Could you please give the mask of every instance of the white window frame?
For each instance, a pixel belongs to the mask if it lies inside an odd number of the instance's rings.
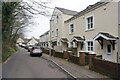
[[[60,42],[57,42],[57,46],[60,46]]]
[[[94,40],[86,40],[86,51],[88,52],[94,52],[94,48],[95,44],[94,46]],[[93,51],[91,51],[91,49],[88,51],[88,42],[93,42]],[[91,47],[91,46],[90,45],[90,47]]]
[[[106,53],[109,55],[111,55],[113,51],[112,48],[112,45],[111,44],[107,44],[106,47]],[[110,45],[111,47],[111,52],[108,52],[108,45]]]
[[[59,16],[56,16],[56,23],[58,23]]]
[[[56,37],[58,37],[58,33],[59,35],[58,30],[58,29],[56,29]]]
[[[69,26],[69,34],[73,34],[74,32],[74,24],[72,22]],[[73,25],[73,27],[71,30],[71,25]],[[72,30],[73,29],[73,32],[71,32]]]
[[[86,25],[86,29],[85,30],[87,31],[96,29],[94,27],[95,22],[94,24],[94,14],[91,15],[86,17],[85,19]],[[91,18],[89,17],[93,17],[93,23],[92,21],[93,24],[93,28],[88,29],[88,18]],[[91,25],[91,22],[90,23]]]

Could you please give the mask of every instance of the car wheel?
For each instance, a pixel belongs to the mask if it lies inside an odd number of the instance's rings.
[[[43,55],[41,54],[37,55],[40,57]]]
[[[42,55],[38,54],[39,57],[42,57],[40,56]]]
[[[29,55],[32,56],[32,54]]]

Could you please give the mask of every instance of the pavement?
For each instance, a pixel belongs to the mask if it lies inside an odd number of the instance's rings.
[[[108,78],[106,79],[110,78],[106,76],[95,72],[88,69],[88,67],[84,66],[80,66],[71,62],[67,61],[67,60],[55,57],[47,55],[48,54],[43,54],[43,57],[47,59],[51,60],[55,63],[66,71],[75,78],[106,78],[104,79]]]

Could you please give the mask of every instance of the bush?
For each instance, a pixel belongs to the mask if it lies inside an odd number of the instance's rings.
[[[11,53],[14,53],[16,50],[12,48],[10,48]]]
[[[2,61],[3,63],[6,59],[7,61],[7,59],[11,54],[16,52],[18,49],[19,48],[14,48],[16,49],[6,46],[8,45],[4,45],[2,48]]]

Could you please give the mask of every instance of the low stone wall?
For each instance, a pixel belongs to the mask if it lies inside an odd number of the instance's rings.
[[[89,66],[89,69],[100,73],[108,76],[112,78],[117,79],[119,78],[120,80],[120,64],[107,61],[94,58],[90,59],[93,61],[89,62],[92,64]]]

